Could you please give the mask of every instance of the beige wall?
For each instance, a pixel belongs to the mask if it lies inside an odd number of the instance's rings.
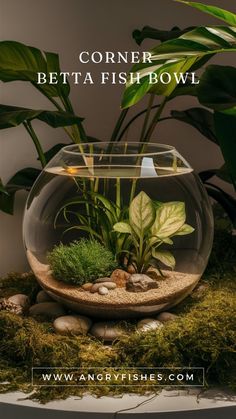
[[[92,71],[95,75],[102,71],[127,71],[130,66],[112,65],[106,67],[99,65],[79,65],[77,58],[78,52],[85,50],[114,51],[134,50],[138,49],[131,37],[132,30],[147,25],[167,29],[177,25],[181,27],[210,23],[220,24],[212,18],[170,0],[121,0],[117,1],[105,0],[40,0],[0,0],[0,28],[1,38],[15,40],[47,50],[58,52],[61,58],[61,66],[64,71]],[[73,86],[72,98],[77,114],[86,117],[85,125],[89,134],[104,140],[108,139],[115,121],[119,113],[120,100],[123,86],[103,86],[97,85]],[[157,140],[174,145],[184,155],[197,171],[208,168],[218,167],[223,161],[217,147],[208,142],[190,127],[176,122],[161,124],[153,137]],[[26,194],[20,193],[17,197],[16,208],[14,218],[0,212],[0,275],[12,271],[21,271],[28,268],[23,248],[21,234],[21,225],[24,203]],[[22,127],[0,131],[0,175],[5,182],[17,170],[29,165],[37,165],[35,152],[30,140]],[[28,84],[15,82],[1,86],[1,103],[37,108],[50,108],[48,102]],[[45,150],[58,141],[64,141],[64,133],[60,130],[53,130],[39,122],[34,124]],[[235,0],[208,0],[207,4],[213,4],[236,11]],[[195,103],[189,99],[182,99],[171,106],[178,110]],[[228,64],[234,64],[236,58],[229,55],[220,58],[217,62]],[[139,127],[138,125],[129,133],[132,138],[137,138]],[[142,49],[147,50],[154,42],[145,41]]]

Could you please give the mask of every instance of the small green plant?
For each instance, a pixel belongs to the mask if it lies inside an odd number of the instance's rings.
[[[89,240],[81,239],[80,241],[76,241],[66,245],[61,244],[55,247],[48,255],[48,261],[55,277],[64,282],[80,285],[86,282],[91,282],[99,277],[106,276],[110,274],[117,266],[115,259],[112,253],[98,242],[94,240]]]
[[[193,232],[194,228],[185,223],[186,217],[184,202],[173,202],[161,203],[156,201],[152,201],[146,193],[142,191],[132,200],[129,209],[129,219],[116,223],[113,227],[114,231],[120,236],[124,235],[128,235],[132,247],[132,251],[123,250],[121,251],[129,260],[138,272],[145,272],[150,265],[156,265],[161,273],[157,260],[165,265],[174,269],[175,265],[175,259],[172,253],[167,250],[160,250],[159,247],[163,244],[173,245],[172,237],[189,234]]]
[[[128,207],[123,206],[121,210],[121,196],[120,191],[117,187],[119,184],[120,179],[116,179],[116,185],[117,191],[115,203],[100,193],[89,190],[89,186],[83,190],[79,189],[78,191],[78,195],[66,202],[59,210],[54,221],[54,226],[56,227],[60,216],[63,215],[64,220],[69,224],[73,224],[72,226],[65,230],[64,235],[71,230],[78,230],[87,233],[90,239],[99,241],[104,246],[114,254],[118,255],[122,249],[129,249],[129,240],[127,236],[120,236],[114,235],[113,229],[113,225],[125,217],[128,212]]]

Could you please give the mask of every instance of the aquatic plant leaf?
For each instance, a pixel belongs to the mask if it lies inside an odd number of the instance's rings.
[[[152,249],[152,256],[160,261],[165,265],[174,269],[175,265],[175,259],[173,255],[169,251]]]
[[[116,232],[125,233],[131,234],[132,231],[130,225],[128,223],[124,222],[120,222],[116,223],[113,227],[113,228]]]
[[[152,201],[149,197],[145,192],[141,191],[133,200],[130,205],[129,212],[129,219],[131,227],[133,228],[135,232],[139,237],[144,234],[147,229],[151,227],[155,219],[155,210]]]
[[[176,201],[177,202],[171,202],[165,203],[160,207],[156,211],[156,216],[154,224],[152,225],[151,232],[153,236],[158,236],[161,240],[167,238],[175,233],[182,227],[185,222],[186,216],[185,210],[185,206],[184,202],[180,202]]]
[[[177,235],[187,235],[192,233],[195,229],[191,226],[187,224],[185,224],[174,234]]]

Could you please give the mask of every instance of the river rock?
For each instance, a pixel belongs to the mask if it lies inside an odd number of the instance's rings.
[[[39,303],[34,305],[30,307],[29,314],[30,316],[34,317],[41,316],[49,319],[58,317],[63,316],[66,314],[65,310],[59,303],[55,302],[42,302],[44,303]]]
[[[117,287],[120,288],[126,287],[126,283],[130,276],[131,275],[127,272],[121,269],[118,269],[114,270],[111,276],[111,280],[115,283],[116,283]]]
[[[109,277],[102,277],[97,279],[93,282],[95,283],[99,283],[110,282],[113,280]]]
[[[40,290],[42,291],[39,291],[37,295],[36,300],[37,303],[52,302],[53,300],[44,290]]]
[[[168,312],[162,312],[157,316],[157,320],[161,322],[162,323],[166,323],[170,321],[176,320],[178,317],[178,316],[172,313]]]
[[[126,286],[127,291],[136,292],[144,292],[149,290],[152,289],[158,288],[158,286],[157,282],[148,276],[144,274],[132,274],[127,281]]]
[[[117,323],[110,321],[111,322],[107,321],[108,322],[102,322],[94,323],[90,331],[90,333],[94,336],[99,339],[101,339],[104,341],[111,342],[120,337],[123,333],[122,329],[121,329]]]
[[[27,295],[23,294],[17,294],[8,298],[8,301],[16,305],[21,307],[23,311],[26,311],[28,308],[30,304],[29,297]]]
[[[155,319],[151,318],[141,319],[137,324],[137,327],[138,331],[143,332],[151,331],[152,330],[159,329],[163,327],[163,324],[159,321]]]
[[[110,292],[109,291],[105,286],[101,286],[100,288],[99,286],[98,293],[101,295],[106,295]]]
[[[93,283],[86,283],[82,285],[82,288],[86,291],[90,291],[93,285]]]
[[[68,315],[66,316],[59,317],[54,321],[53,326],[54,328],[57,333],[63,335],[79,335],[83,334],[83,335],[87,334],[92,324],[92,321],[87,317],[79,315]]]
[[[98,283],[94,284],[93,285],[90,290],[91,293],[99,292],[98,291],[100,287],[105,287],[109,290],[115,289],[116,288],[116,284],[113,282],[106,282],[102,283]]]

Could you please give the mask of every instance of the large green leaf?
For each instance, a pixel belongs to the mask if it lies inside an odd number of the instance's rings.
[[[156,211],[156,216],[155,221],[151,228],[151,232],[153,236],[157,236],[160,239],[164,239],[169,237],[176,233],[184,224],[186,219],[185,206],[184,202],[180,202],[176,201],[177,202],[170,202],[166,203],[159,207]]]
[[[175,119],[188,124],[192,126],[197,129],[200,133],[213,142],[217,144],[217,138],[215,134],[214,118],[213,113],[207,110],[202,108],[196,107],[197,108],[192,108],[182,111],[174,111],[176,110],[171,111],[171,116]]]
[[[129,221],[131,226],[139,237],[143,236],[144,232],[153,224],[155,217],[155,210],[151,200],[145,192],[141,191],[132,201],[129,208]]]
[[[30,82],[38,87],[46,95],[50,97],[68,97],[70,89],[69,83],[63,84],[62,77],[59,76],[58,80],[58,84],[49,84],[48,75],[49,72],[61,73],[59,62],[59,58],[57,54],[48,52],[43,52],[36,48],[22,44],[23,43],[12,41],[2,41],[0,44],[0,79],[4,82],[18,81],[18,80]],[[37,73],[41,72],[46,73],[47,77],[47,83],[38,85],[37,82]]]
[[[24,190],[29,191],[38,176],[42,172],[38,169],[33,168],[29,167],[31,168],[26,168],[21,170],[14,175],[8,182],[5,186],[3,192],[0,188],[0,210],[9,214],[13,214],[14,208],[14,201],[16,192],[20,190]]]
[[[152,249],[152,256],[160,261],[165,265],[174,269],[176,263],[175,260],[174,256],[171,253],[171,252],[164,250],[160,250]]]
[[[180,3],[182,3],[197,9],[203,12],[208,14],[229,24],[229,25],[236,26],[236,14],[218,7],[197,2],[191,2],[183,0],[174,0]]]
[[[32,119],[37,119],[42,121],[54,128],[60,127],[67,126],[80,123],[83,119],[72,114],[65,112],[55,111],[35,110],[26,108],[4,105],[0,104],[0,129],[2,129],[14,127],[24,122],[34,120]]]
[[[181,73],[186,73],[201,60],[208,56],[212,56],[213,54],[228,51],[236,51],[236,27],[212,26],[210,27],[200,27],[188,32],[177,39],[164,42],[151,51],[151,55],[152,63],[140,63],[135,65],[131,70],[134,76],[140,75],[140,83],[136,80],[133,84],[129,79],[124,92],[122,103],[122,107],[126,108],[131,106],[138,102],[146,93],[152,90],[157,94],[163,95],[167,97],[171,95],[176,87]],[[169,73],[172,81],[168,84],[164,84],[159,81],[157,84],[150,83],[149,73],[155,73],[158,77],[165,72]]]
[[[201,77],[199,85],[197,89],[198,98],[201,104],[215,110],[221,111],[228,110],[234,108],[236,114],[236,68],[229,66],[209,65]]]
[[[230,115],[225,114],[220,112],[215,112],[215,124],[216,134],[222,151],[227,168],[231,176],[233,182],[236,190],[236,116]]]

